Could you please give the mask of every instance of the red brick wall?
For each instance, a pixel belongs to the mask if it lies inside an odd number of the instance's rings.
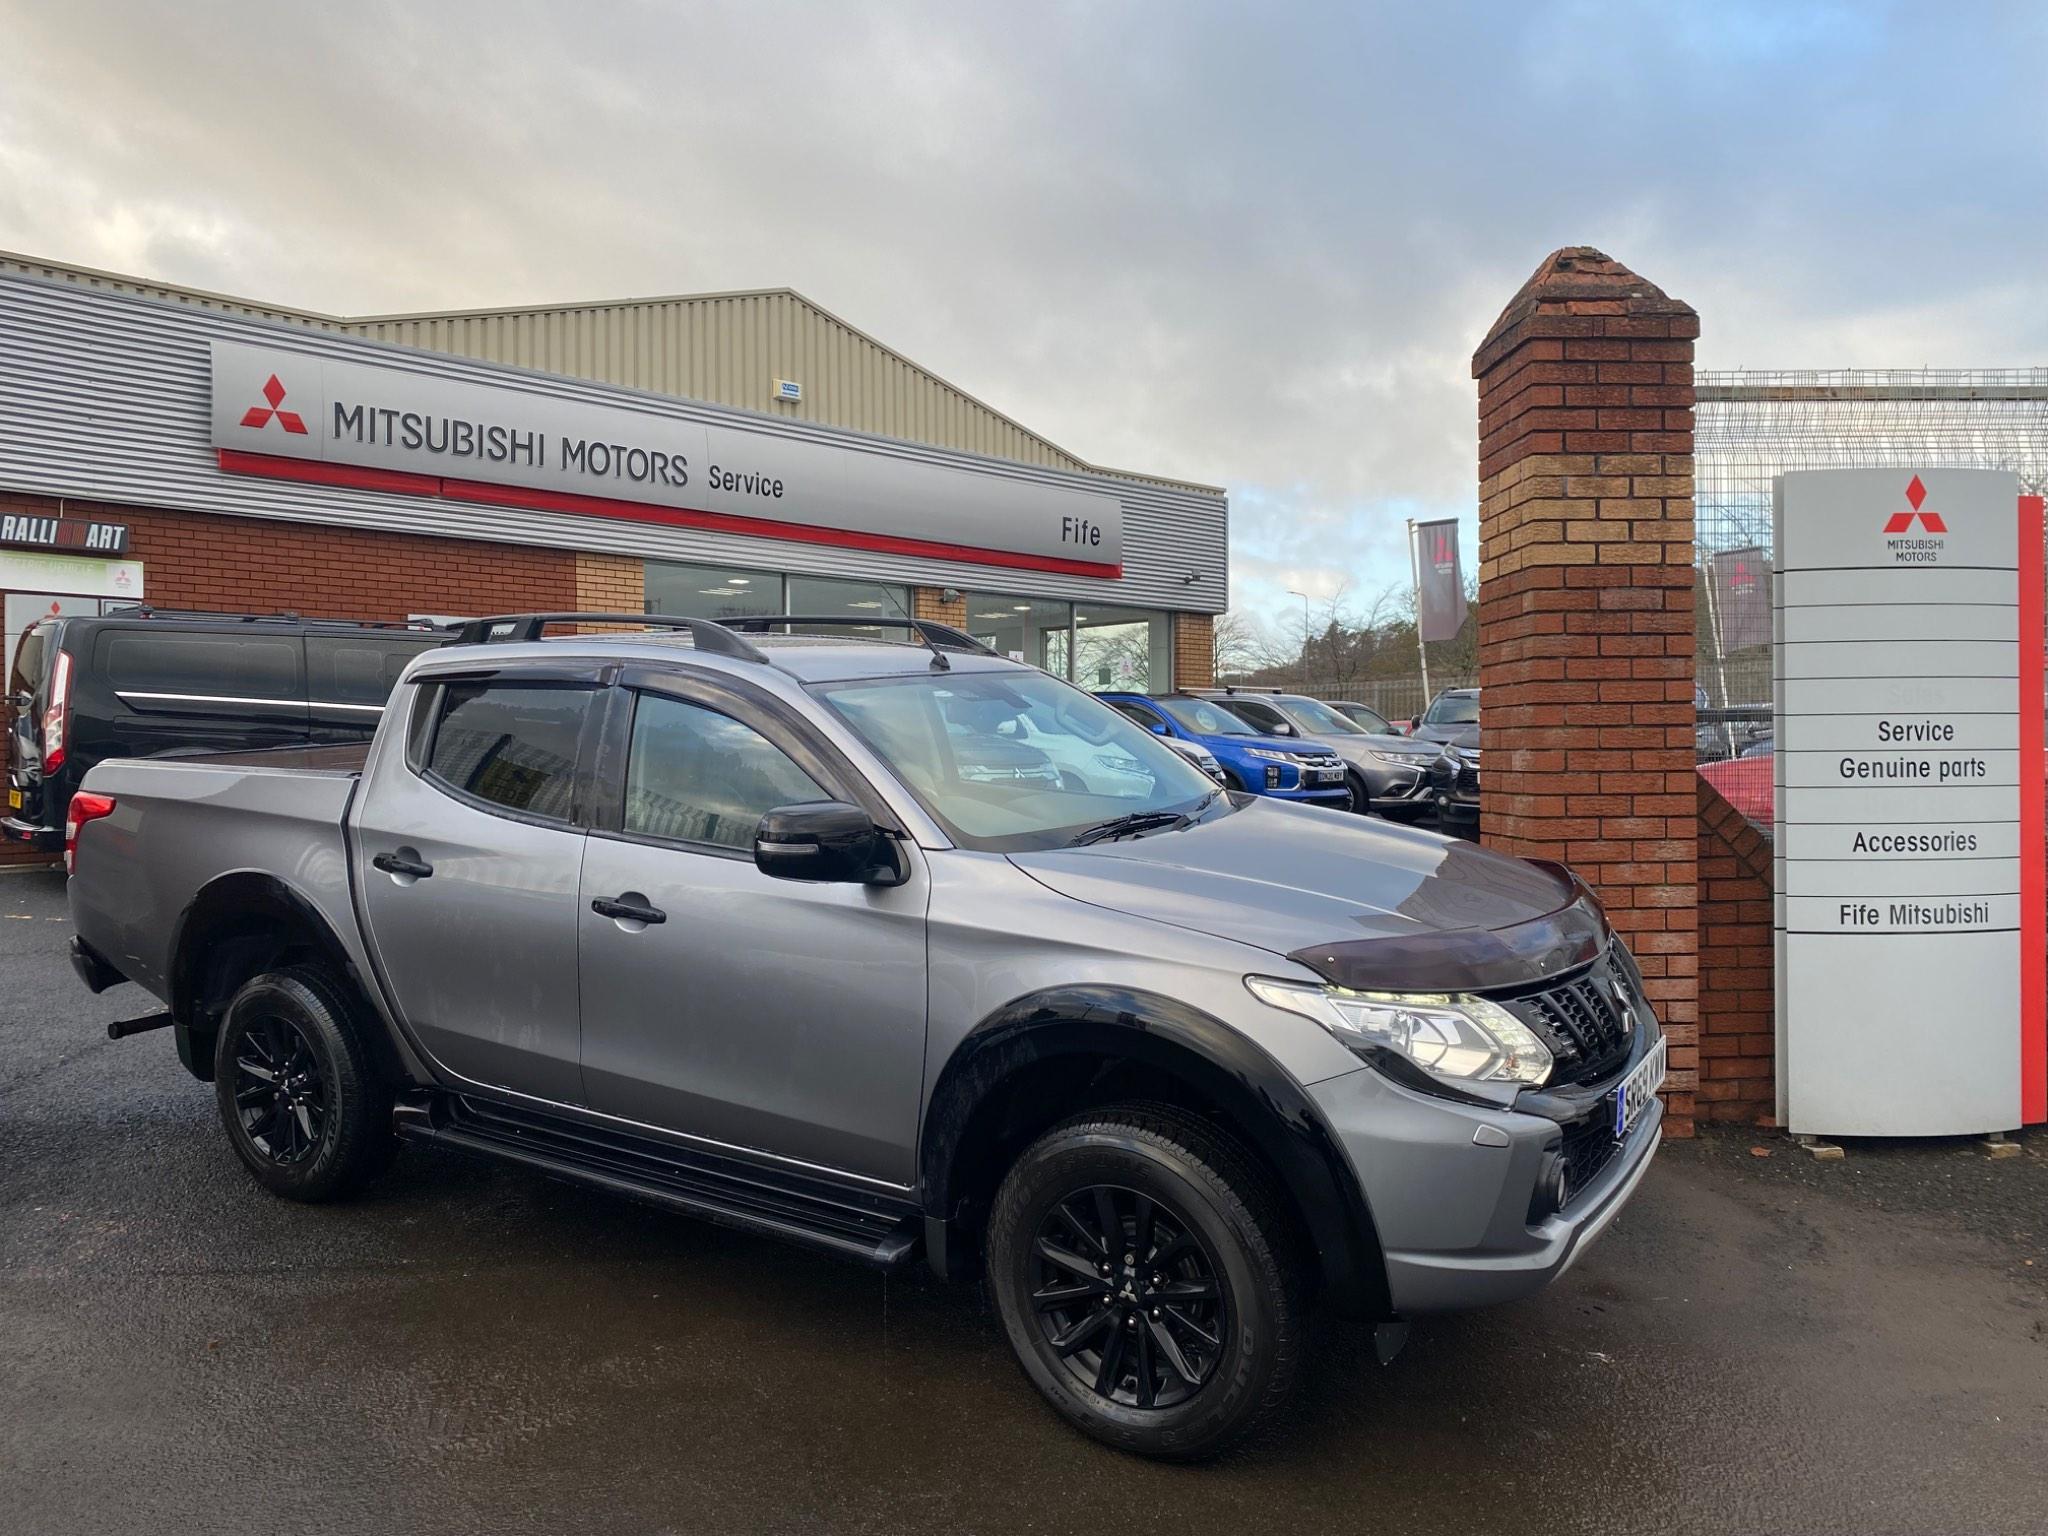
[[[1480,562],[1479,650],[1483,708],[1482,840],[1506,852],[1567,862],[1598,891],[1614,926],[1636,953],[1671,1046],[1666,1095],[1669,1134],[1690,1135],[1698,1063],[1697,813],[1693,740],[1694,650],[1692,340],[1699,332],[1696,313],[1598,251],[1582,247],[1554,252],[1510,302],[1472,359],[1479,392]]]
[[[430,536],[388,533],[66,500],[64,514],[125,522],[131,527],[130,557],[145,563],[146,599],[159,606],[266,612],[289,610],[309,616],[401,620],[411,612],[456,613],[574,608],[577,557],[574,553]],[[0,491],[0,509],[56,516],[60,505],[55,498]]]
[[[1774,962],[1772,856],[1769,842],[1702,777],[1697,784],[1700,915],[1699,1078],[1696,1095],[1698,1117],[1704,1120],[1756,1122],[1775,1113]]]
[[[1176,613],[1171,616],[1174,677],[1171,681],[1176,688],[1213,687],[1215,683],[1214,640],[1214,617],[1208,614]]]
[[[459,539],[365,531],[66,500],[62,514],[124,522],[131,527],[130,557],[145,563],[146,600],[160,606],[259,612],[292,611],[309,616],[402,620],[410,613],[470,613],[572,609],[578,606],[579,560],[603,562],[605,558]],[[624,601],[638,585],[615,571],[586,565],[582,588]],[[59,516],[57,499],[0,490],[0,511]],[[0,864],[35,858],[17,845],[0,844]]]

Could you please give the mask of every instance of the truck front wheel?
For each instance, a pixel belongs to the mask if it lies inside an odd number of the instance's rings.
[[[1124,1105],[1089,1112],[1052,1129],[1023,1152],[1003,1180],[990,1218],[988,1276],[1006,1334],[1029,1379],[1063,1416],[1093,1438],[1147,1456],[1189,1460],[1219,1452],[1251,1432],[1289,1394],[1300,1362],[1304,1321],[1301,1283],[1289,1227],[1269,1180],[1241,1147],[1196,1116],[1163,1105]]]
[[[343,987],[318,969],[294,968],[258,975],[234,994],[217,1033],[214,1083],[219,1108],[231,1145],[257,1182],[279,1196],[313,1203],[352,1193],[384,1167],[394,1144],[391,1128],[392,1091],[379,1071],[360,1016]]]

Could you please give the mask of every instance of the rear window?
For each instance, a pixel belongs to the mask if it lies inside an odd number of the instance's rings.
[[[40,688],[44,672],[47,637],[51,630],[46,626],[37,626],[26,631],[18,642],[8,686],[9,694],[33,694]]]
[[[438,641],[422,637],[371,636],[309,636],[304,640],[309,694],[313,704],[383,705],[407,663],[420,652],[433,647]]]
[[[427,774],[454,790],[505,809],[548,820],[566,822],[571,820],[578,745],[592,690],[586,687],[453,682],[440,688],[439,714],[426,764]]]
[[[198,634],[140,628],[104,631],[97,644],[96,667],[117,693],[177,698],[295,700],[303,698],[300,664],[301,642],[297,637],[236,634]]]

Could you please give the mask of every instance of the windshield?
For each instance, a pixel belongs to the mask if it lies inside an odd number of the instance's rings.
[[[1106,820],[1146,813],[1194,813],[1216,792],[1214,783],[1160,740],[1100,700],[1040,672],[1008,670],[864,680],[816,686],[812,691],[879,755],[929,814],[962,846],[1004,853],[1062,846]]]
[[[1440,725],[1459,725],[1476,723],[1479,718],[1479,698],[1477,693],[1440,697],[1431,708],[1428,718],[1429,723]]]
[[[1198,734],[1226,736],[1249,736],[1266,734],[1219,705],[1197,698],[1169,697],[1153,699],[1154,703],[1184,728]]]
[[[1368,734],[1360,726],[1322,702],[1305,697],[1287,699],[1285,706],[1286,711],[1298,726],[1312,734]]]

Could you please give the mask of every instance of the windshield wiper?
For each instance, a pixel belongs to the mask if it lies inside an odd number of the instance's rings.
[[[1179,812],[1159,810],[1136,812],[1110,819],[1087,828],[1070,840],[1069,846],[1080,846],[1155,829],[1177,829],[1192,822],[1217,799],[1220,792],[1212,791],[1191,810]]]

